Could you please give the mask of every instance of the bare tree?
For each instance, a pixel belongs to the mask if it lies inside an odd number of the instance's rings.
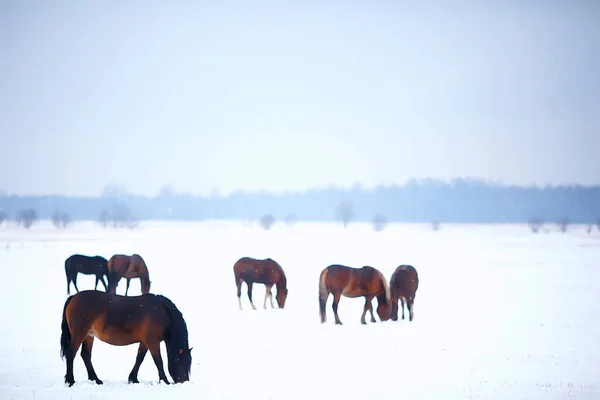
[[[108,211],[109,210],[103,209],[99,214],[98,218],[98,222],[105,228],[106,228],[110,219],[110,215]]]
[[[137,220],[126,205],[121,203],[114,204],[110,209],[103,209],[100,213],[98,218],[98,222],[104,227],[106,227],[110,224],[113,228],[121,228],[126,227],[132,229],[138,226],[140,224]]]
[[[431,224],[432,230],[436,232],[440,229],[440,222],[438,221],[433,221]]]
[[[590,234],[591,234],[593,227],[592,223],[591,225],[590,223],[587,228],[587,233]]]
[[[67,225],[71,222],[71,218],[70,217],[67,213],[57,210],[53,213],[52,217],[52,221],[55,227],[58,228],[66,228]]]
[[[285,218],[285,222],[288,227],[289,227],[293,226],[296,222],[297,221],[297,217],[296,214],[292,213],[289,213]]]
[[[338,205],[336,210],[336,214],[337,220],[341,221],[345,229],[346,229],[351,220],[355,217],[355,212],[353,207],[350,202],[343,202]]]
[[[535,217],[529,220],[529,224],[530,228],[533,233],[538,233],[541,228],[542,228],[543,224],[543,219],[542,219],[538,217]]]
[[[270,229],[273,224],[274,224],[275,220],[274,216],[271,214],[264,214],[260,219],[260,223],[263,228],[263,229],[268,230]]]
[[[386,227],[388,222],[386,217],[382,215],[378,214],[374,216],[372,221],[374,230],[377,231],[382,231]]]
[[[18,211],[16,217],[16,221],[25,228],[28,229],[36,222],[38,221],[38,215],[36,211],[32,208],[24,209]]]
[[[560,231],[564,234],[567,230],[569,223],[569,221],[567,217],[565,217],[558,221],[557,224],[558,226]]]

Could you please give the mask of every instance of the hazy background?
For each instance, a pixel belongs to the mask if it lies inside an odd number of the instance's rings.
[[[0,188],[10,193],[97,196],[108,183],[119,183],[136,194],[155,195],[163,184],[170,183],[178,190],[205,195],[213,188],[223,195],[237,189],[279,191],[360,183],[366,187],[428,177],[443,179],[468,176],[514,184],[600,183],[600,55],[600,4],[594,1],[497,1],[482,2],[382,1],[367,4],[347,1],[260,2],[89,2],[1,1],[0,6]]]

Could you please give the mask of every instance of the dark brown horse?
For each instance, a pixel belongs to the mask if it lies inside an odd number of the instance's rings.
[[[414,313],[414,300],[419,283],[418,273],[414,267],[410,265],[400,265],[394,272],[390,280],[391,309],[390,316],[393,321],[398,321],[398,300],[401,300],[402,314],[402,319],[405,319],[404,307],[405,301],[409,312],[409,320],[412,321]]]
[[[326,305],[329,294],[333,294],[333,303],[332,307],[334,312],[336,324],[342,324],[338,315],[338,305],[342,295],[349,298],[364,297],[366,299],[363,313],[361,319],[361,324],[366,324],[365,317],[368,310],[371,315],[371,322],[376,322],[373,312],[372,303],[373,298],[377,298],[378,303],[377,312],[381,320],[385,321],[389,319],[389,305],[390,293],[387,281],[382,273],[373,267],[367,266],[360,268],[356,268],[340,265],[330,265],[321,272],[319,282],[319,299],[321,323],[326,322]]]
[[[108,291],[107,283],[103,280],[105,275],[108,281],[108,275],[107,260],[100,256],[88,256],[77,254],[68,257],[65,261],[65,270],[67,281],[67,292],[70,296],[70,283],[72,282],[77,292],[79,292],[77,285],[77,274],[80,273],[88,275],[95,275],[96,277],[95,285],[94,289],[96,290],[99,282],[102,283],[106,291]]]
[[[117,346],[123,346],[139,343],[138,351],[134,366],[129,376],[129,383],[139,383],[137,377],[140,366],[149,349],[159,373],[159,380],[169,384],[164,371],[160,350],[160,342],[164,341],[166,346],[169,372],[175,383],[188,382],[191,368],[191,349],[188,345],[188,333],[185,321],[181,313],[172,301],[161,295],[148,294],[132,297],[121,296],[104,292],[88,290],[77,293],[66,300],[63,311],[61,329],[61,357],[66,357],[66,369],[65,382],[70,386],[74,385],[73,364],[78,348],[82,346],[81,355],[88,373],[88,379],[100,384],[104,383],[98,378],[91,361],[91,353],[95,337],[106,343]]]
[[[141,290],[142,294],[149,293],[151,284],[147,267],[142,257],[138,254],[128,255],[117,254],[112,256],[108,262],[109,279],[108,280],[108,292],[115,294],[117,286],[121,278],[125,278],[127,282],[125,297],[127,295],[130,284],[130,280],[133,278],[139,278],[141,283]]]
[[[264,284],[266,288],[264,303],[264,309],[266,309],[267,299],[269,297],[272,308],[274,308],[272,297],[271,288],[275,285],[277,289],[276,299],[279,307],[284,308],[288,293],[286,276],[281,266],[276,262],[269,258],[260,260],[247,257],[243,257],[235,263],[233,268],[235,280],[237,288],[237,295],[239,302],[239,308],[242,309],[241,300],[241,291],[242,283],[246,282],[248,290],[248,297],[252,307],[255,311],[256,309],[252,299],[252,289],[254,283]]]

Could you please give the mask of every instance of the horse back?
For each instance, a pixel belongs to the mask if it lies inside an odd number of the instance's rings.
[[[325,285],[330,292],[341,291],[351,284],[352,271],[356,269],[346,266],[337,264],[333,264],[326,268]]]
[[[402,265],[397,267],[390,280],[390,290],[393,297],[414,297],[415,294],[418,288],[419,280],[417,271],[412,265]]]
[[[79,254],[76,254],[69,257],[65,262],[65,268],[67,273],[72,273],[79,272],[83,274],[95,274],[99,273],[106,274],[108,273],[107,266],[107,260],[100,256],[87,256]]]
[[[155,333],[160,334],[168,324],[169,318],[163,303],[157,296],[149,294],[131,297],[112,294],[104,292],[87,290],[80,292],[73,296],[66,310],[66,316],[71,331],[92,329],[102,341],[107,333],[112,333],[110,343],[123,344],[133,342],[125,337],[146,335],[151,328]],[[117,338],[117,334],[122,336],[121,340]]]
[[[236,278],[241,279],[247,282],[258,282],[259,277],[264,269],[264,260],[260,260],[249,257],[242,257],[235,263],[233,268]]]

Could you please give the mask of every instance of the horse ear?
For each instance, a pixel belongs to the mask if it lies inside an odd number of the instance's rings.
[[[183,349],[179,349],[178,353],[180,356],[183,352]]]

